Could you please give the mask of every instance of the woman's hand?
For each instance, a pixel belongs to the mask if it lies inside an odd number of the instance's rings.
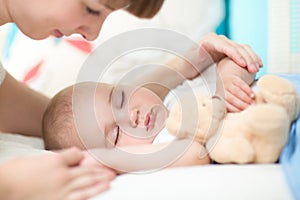
[[[21,157],[7,162],[1,166],[1,186],[5,193],[1,192],[1,199],[12,200],[16,199],[33,200],[37,200],[41,199],[46,200],[50,200],[54,199],[61,200],[78,200],[90,198],[108,189],[110,181],[115,177],[115,173],[107,169],[95,167],[87,167],[79,165],[84,156],[83,153],[78,150],[73,148],[57,153]]]
[[[222,60],[223,58],[228,57],[234,61],[237,65],[248,70],[249,72],[254,74],[259,71],[259,68],[262,67],[262,61],[248,45],[244,45],[236,43],[230,40],[222,35],[217,35],[214,33],[209,33],[199,42],[199,46],[193,48],[188,51],[185,56],[185,60],[180,58],[176,58],[171,61],[166,65],[183,75],[187,79],[192,79],[196,77],[204,70],[209,66]]]
[[[210,55],[214,62],[219,62],[222,58],[227,57],[231,58],[235,63],[242,67],[243,67],[247,68],[249,72],[254,73],[258,72],[259,68],[263,66],[262,62],[259,56],[253,51],[249,45],[245,45],[236,43],[233,41],[222,35],[218,35],[214,33],[208,33],[200,42],[200,49],[202,49],[206,51]]]

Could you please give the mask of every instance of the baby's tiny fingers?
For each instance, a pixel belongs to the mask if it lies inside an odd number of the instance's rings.
[[[252,89],[248,84],[241,80],[235,83],[234,84],[236,85],[237,89],[233,92],[232,93],[240,99],[249,104],[254,104],[255,94]]]
[[[233,105],[227,102],[226,103],[227,111],[232,112],[240,112],[240,109],[239,109]]]
[[[246,109],[250,104],[246,101],[245,100],[247,96],[243,93],[239,93],[240,96],[245,96],[241,98],[236,95],[231,93],[226,93],[225,97],[226,101],[240,111]]]

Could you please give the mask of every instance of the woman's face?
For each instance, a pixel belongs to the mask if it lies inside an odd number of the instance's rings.
[[[106,136],[107,139],[114,145],[119,146],[143,144],[151,144],[158,133],[164,128],[166,119],[168,115],[168,111],[161,100],[156,94],[149,90],[144,88],[134,88],[126,86],[114,87],[110,85],[100,84],[97,89],[95,107],[96,105],[96,114],[100,128]]]
[[[33,39],[44,39],[51,35],[57,37],[68,36],[74,34],[80,34],[88,40],[92,40],[96,39],[106,18],[112,11],[105,6],[106,0],[7,0],[7,7],[11,21],[16,23],[20,30],[26,35]]]

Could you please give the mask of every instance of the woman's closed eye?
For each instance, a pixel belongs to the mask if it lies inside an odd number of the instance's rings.
[[[94,10],[89,7],[86,7],[86,12],[91,15],[96,16],[100,16],[101,12],[99,11]]]

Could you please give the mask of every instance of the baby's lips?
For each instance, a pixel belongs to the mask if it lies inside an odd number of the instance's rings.
[[[150,122],[150,115],[148,113],[145,118],[144,125],[147,126],[148,126],[148,125]]]
[[[156,118],[156,116],[154,112],[151,112],[147,114],[146,117],[145,121],[144,122],[145,127],[146,125],[147,131],[148,131],[153,129],[155,124]]]

